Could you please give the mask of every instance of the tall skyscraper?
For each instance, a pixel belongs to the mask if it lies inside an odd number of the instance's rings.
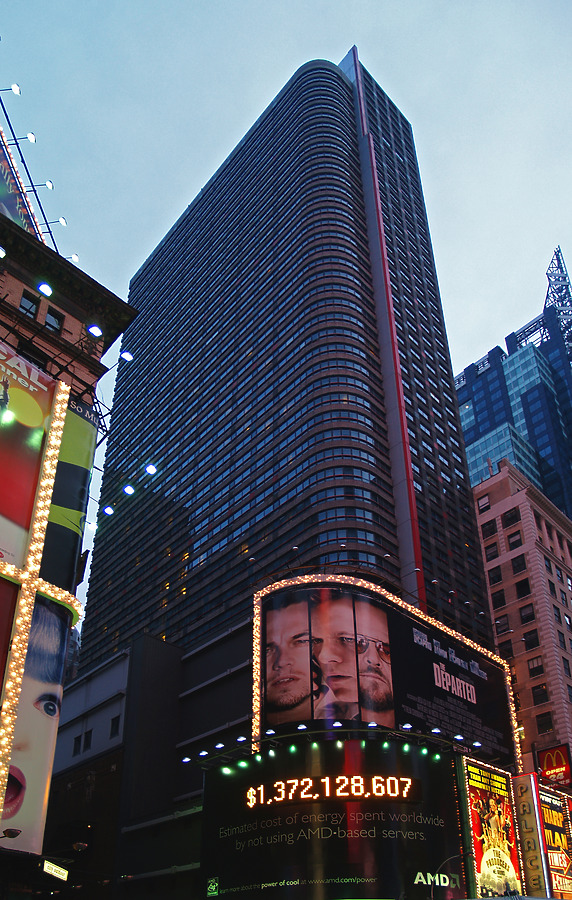
[[[476,485],[496,472],[499,461],[505,457],[570,518],[572,514],[572,294],[568,275],[560,247],[557,247],[547,272],[548,288],[543,312],[529,323],[506,337],[507,352],[496,346],[483,358],[467,367],[456,379],[456,384],[472,485]]]
[[[487,644],[490,625],[478,541],[441,304],[411,126],[361,64],[354,47],[339,66],[316,60],[299,69],[176,223],[131,281],[130,300],[139,311],[127,345],[135,360],[120,365],[102,495],[103,514],[96,539],[81,661],[84,671],[145,629],[190,650],[218,638],[251,617],[253,584],[270,575],[328,568],[366,574],[430,613]]]

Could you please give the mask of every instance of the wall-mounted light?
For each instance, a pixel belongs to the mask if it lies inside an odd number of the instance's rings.
[[[101,338],[103,334],[102,330],[97,324],[93,324],[89,326],[88,325],[87,330],[90,335],[96,338]]]
[[[53,291],[52,287],[46,282],[41,282],[37,287],[38,291],[44,295],[44,296],[49,297],[52,295]]]

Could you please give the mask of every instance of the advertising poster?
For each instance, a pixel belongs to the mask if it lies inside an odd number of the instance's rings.
[[[468,800],[478,897],[502,896],[509,891],[522,892],[522,882],[513,807],[512,782],[509,774],[463,757]]]
[[[11,640],[16,605],[19,587],[18,585],[4,578],[0,578],[0,693],[4,682],[4,675],[6,668],[6,663]]]
[[[98,415],[92,407],[71,397],[67,410],[60,449],[42,557],[40,576],[48,582],[73,593],[76,587],[77,566],[81,550],[92,468],[97,438]]]
[[[475,645],[404,609],[372,590],[331,582],[304,586],[296,584],[267,593],[262,599],[259,655],[261,674],[261,731],[292,728],[292,723],[309,722],[326,725],[334,720],[370,723],[393,729],[408,723],[414,731],[427,733],[438,727],[447,737],[461,736],[461,743],[467,746],[478,740],[480,754],[508,765],[514,760],[514,743],[504,666]]]
[[[301,742],[293,748],[285,746],[205,772],[202,870],[204,898],[233,894],[249,900],[288,898],[295,900],[342,900],[348,898],[406,897],[410,900],[453,900],[468,896],[451,757],[435,758],[435,754],[397,742],[368,741]]]
[[[572,870],[570,821],[566,802],[563,798],[552,792],[539,787],[539,793],[541,818],[549,869],[552,882],[552,896],[567,899],[572,898]]]
[[[20,830],[20,835],[10,841],[10,850],[41,854],[48,797],[62,695],[62,686],[68,637],[71,624],[71,613],[61,605],[37,595],[32,620],[20,698],[18,707],[11,762],[0,830],[7,828]]]
[[[0,470],[3,474],[0,496],[0,560],[22,568],[24,564],[36,493],[41,467],[44,446],[49,426],[56,382],[46,374],[18,355],[13,348],[0,342]]]
[[[572,783],[572,777],[569,744],[563,744],[545,749],[537,750],[537,761],[540,777],[554,783],[554,787],[569,787]]]
[[[16,172],[15,165],[7,144],[3,131],[0,128],[0,213],[6,216],[32,234],[38,236],[38,232],[31,214],[26,196]]]

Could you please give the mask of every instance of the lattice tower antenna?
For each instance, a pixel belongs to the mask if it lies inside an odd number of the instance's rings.
[[[546,273],[548,281],[548,287],[544,307],[554,306],[557,310],[560,326],[567,348],[568,357],[572,360],[572,293],[570,281],[560,246],[558,246],[555,251]]]

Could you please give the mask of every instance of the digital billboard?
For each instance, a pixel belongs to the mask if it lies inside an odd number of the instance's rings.
[[[503,896],[510,891],[522,893],[522,881],[517,829],[513,812],[513,797],[511,777],[508,773],[463,756],[463,764],[477,891],[477,897]]]
[[[0,828],[18,829],[21,833],[10,841],[10,849],[35,853],[41,853],[50,782],[63,688],[62,687],[68,637],[71,625],[71,610],[60,604],[37,594],[33,611],[21,690],[18,704],[12,752]]]
[[[54,379],[18,355],[14,348],[0,342],[0,470],[10,476],[4,477],[0,494],[0,560],[22,568],[24,564],[46,437],[48,431],[56,384]]]
[[[269,586],[256,595],[254,619],[254,722],[261,735],[270,729],[282,734],[301,722],[326,727],[333,722],[373,724],[389,729],[409,728],[420,733],[437,732],[466,746],[479,746],[479,754],[507,765],[514,761],[513,715],[507,665],[493,654],[371,584],[342,576],[304,577]]]
[[[263,752],[205,772],[202,872],[205,898],[237,893],[246,900],[289,898],[303,900],[333,900],[406,896],[412,900],[427,900],[428,895],[449,900],[467,896],[452,757],[399,741],[302,741]]]
[[[536,752],[538,768],[541,778],[554,783],[554,787],[566,787],[571,785],[572,779],[569,744],[563,744],[544,749],[538,749]]]

